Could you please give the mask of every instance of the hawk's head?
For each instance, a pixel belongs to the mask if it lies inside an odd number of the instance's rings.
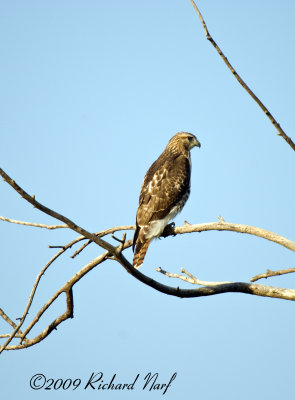
[[[172,152],[178,151],[182,153],[185,152],[189,152],[193,147],[198,146],[196,147],[201,147],[201,145],[197,138],[192,134],[187,132],[179,132],[173,136],[168,143],[167,148],[168,149],[174,151]]]

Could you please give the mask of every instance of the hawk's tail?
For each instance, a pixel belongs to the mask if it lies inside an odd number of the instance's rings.
[[[136,244],[136,247],[133,260],[133,265],[135,268],[139,268],[143,263],[148,247],[151,241],[151,239],[148,239],[143,242],[138,241]]]

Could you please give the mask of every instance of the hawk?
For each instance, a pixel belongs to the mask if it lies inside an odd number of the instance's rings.
[[[133,241],[133,252],[135,248],[133,261],[133,265],[136,269],[141,266],[150,243],[153,238],[160,237],[169,221],[175,217],[183,208],[190,194],[190,182],[191,168],[190,151],[194,146],[201,147],[201,144],[193,134],[186,132],[178,132],[169,141],[163,152],[155,162],[151,165],[144,178],[141,189],[136,217],[136,228]]]

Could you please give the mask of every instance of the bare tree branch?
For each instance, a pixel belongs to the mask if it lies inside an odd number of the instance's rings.
[[[292,140],[284,131],[274,117],[260,100],[253,92],[233,67],[219,47],[212,37],[209,32],[206,24],[199,9],[194,1],[195,0],[190,0],[203,26],[205,33],[206,37],[214,47],[225,63],[234,76],[242,86],[260,107],[278,131],[278,135],[282,137],[289,145],[295,152],[295,144]]]
[[[168,226],[163,233],[164,237],[172,235],[182,234],[187,233],[209,231],[213,230],[222,231],[231,231],[235,232],[244,233],[257,236],[276,243],[280,245],[285,247],[290,250],[295,251],[295,242],[288,239],[282,236],[267,230],[260,228],[252,226],[227,222],[223,221],[218,222],[197,224],[186,224],[182,226],[178,227],[172,227]]]
[[[51,230],[62,228],[68,228],[68,226],[66,225],[50,225],[35,223],[20,221],[11,219],[1,216],[0,215],[0,220],[12,223],[17,224],[28,226],[38,227],[41,228],[45,228]]]
[[[178,278],[191,283],[205,285],[204,287],[193,289],[181,289],[168,286],[154,280],[135,269],[122,254],[123,250],[132,245],[132,240],[126,241],[126,232],[123,236],[123,240],[119,239],[120,245],[116,248],[99,237],[123,229],[134,229],[134,226],[110,228],[97,234],[91,233],[80,227],[66,217],[48,208],[36,201],[35,196],[30,196],[7,175],[1,168],[0,174],[19,194],[38,209],[55,218],[66,223],[69,228],[82,235],[63,247],[42,269],[38,275],[34,285],[27,305],[18,325],[13,323],[3,311],[0,315],[15,329],[10,335],[2,335],[2,338],[7,337],[9,338],[0,349],[0,354],[4,349],[9,350],[27,347],[35,344],[47,337],[60,323],[73,316],[73,303],[72,288],[86,273],[99,264],[110,258],[118,262],[134,277],[143,283],[163,293],[182,298],[188,298],[213,295],[230,292],[237,292],[291,300],[295,300],[295,290],[239,282],[213,282],[201,281],[185,270],[181,269],[188,277],[170,273],[161,269],[159,271],[170,277]],[[74,244],[85,238],[97,244],[108,251],[90,262],[77,273],[53,295],[51,299],[43,306],[22,334],[20,330],[28,313],[41,277],[49,266],[62,254]],[[226,222],[219,216],[219,222],[206,224],[191,225],[187,223],[181,227],[168,227],[163,236],[211,230],[226,230],[251,234],[273,241],[295,252],[295,243],[283,237],[260,228]],[[32,339],[28,339],[27,335],[36,324],[44,313],[61,294],[66,293],[67,307],[66,311],[45,328],[39,335]],[[20,345],[8,345],[14,337],[21,337]]]
[[[204,281],[197,278],[191,274],[183,268],[181,268],[181,272],[189,276],[180,275],[182,274],[171,273],[166,271],[160,267],[159,267],[155,269],[157,270],[156,271],[161,273],[169,277],[180,279],[184,281],[189,283],[194,284],[205,286],[216,286],[221,284],[232,283],[234,282],[225,281],[221,282],[214,282]]]
[[[180,274],[170,273],[159,268],[155,269],[169,277],[178,278],[187,282],[200,285],[205,284],[206,286],[193,290],[187,289],[171,288],[175,289],[168,294],[183,298],[189,298],[194,297],[209,296],[223,293],[236,292],[266,297],[278,298],[282,299],[295,301],[295,290],[256,284],[241,282],[230,282],[226,283],[220,282],[215,282],[201,281],[196,278],[190,279]],[[183,268],[181,272],[184,272]]]
[[[0,339],[9,338],[11,335],[12,334],[0,334]],[[15,336],[15,338],[20,338],[22,337],[21,334],[22,333],[17,333]]]
[[[295,272],[295,268],[290,268],[288,269],[284,269],[276,271],[272,271],[268,269],[266,272],[266,273],[259,274],[255,276],[250,279],[251,282],[254,282],[258,280],[263,278],[267,278],[275,276],[283,275],[286,274],[293,273]]]

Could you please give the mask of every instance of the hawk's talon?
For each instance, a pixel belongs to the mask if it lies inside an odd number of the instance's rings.
[[[163,237],[167,237],[172,235],[175,236],[177,235],[173,233],[174,227],[175,227],[175,223],[173,222],[171,223],[166,225],[166,226],[161,236]]]

